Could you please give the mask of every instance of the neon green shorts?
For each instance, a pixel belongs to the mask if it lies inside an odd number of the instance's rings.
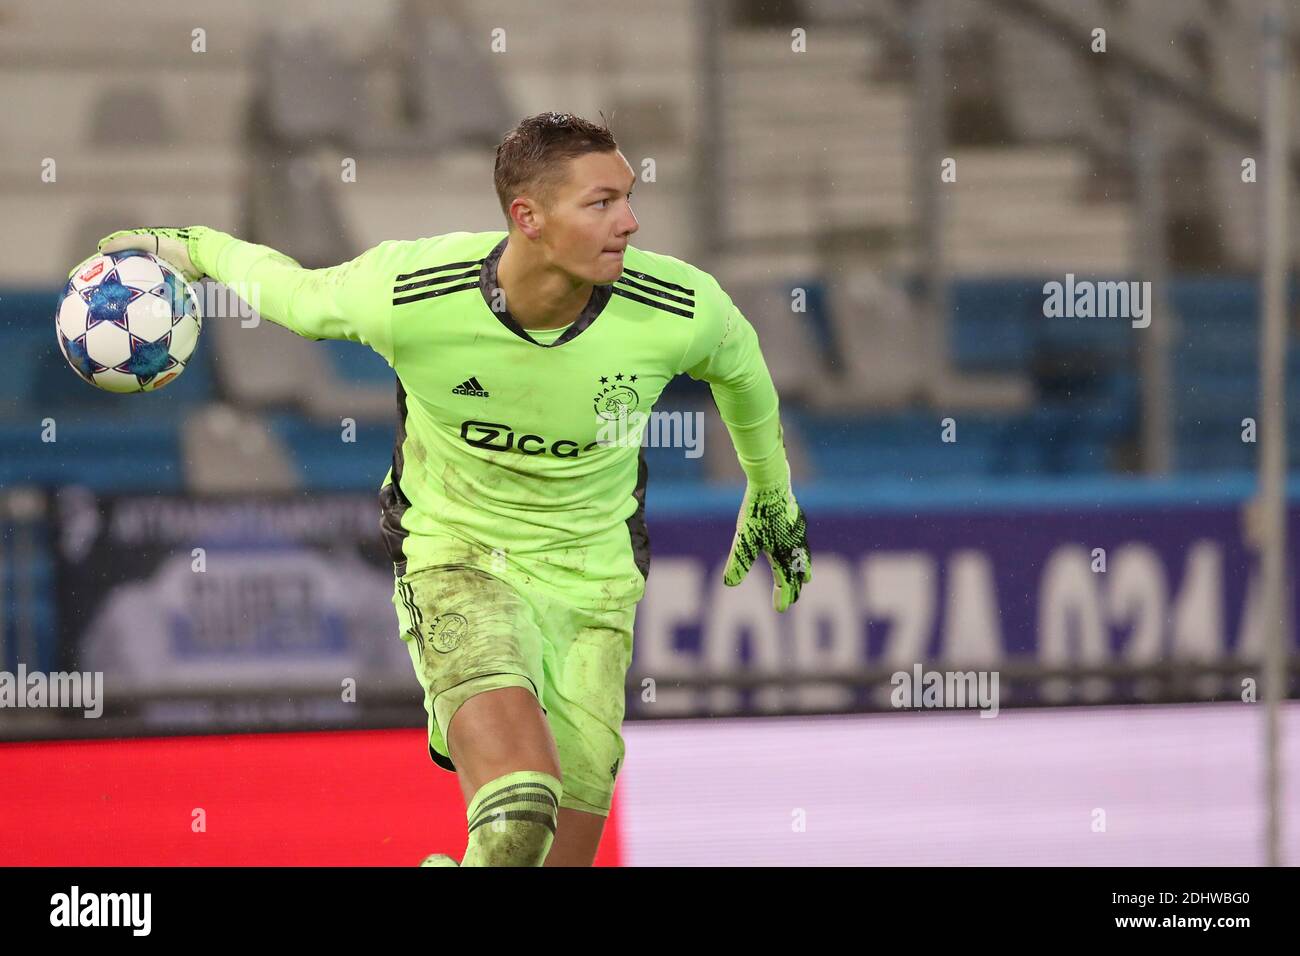
[[[449,725],[459,706],[475,694],[508,686],[522,686],[534,692],[546,714],[561,762],[563,793],[560,805],[604,816],[609,813],[615,781],[625,753],[621,729],[625,706],[624,687],[631,660],[635,605],[609,611],[574,606],[531,588],[527,593],[482,570],[456,565],[422,569],[397,579],[393,598],[401,632],[425,695],[430,755],[439,766],[455,771],[445,739]]]

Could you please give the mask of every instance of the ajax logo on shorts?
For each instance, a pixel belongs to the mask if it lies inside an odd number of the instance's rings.
[[[442,653],[450,653],[460,646],[467,634],[469,627],[467,619],[461,614],[452,612],[439,615],[432,620],[428,626],[428,639],[433,648]]]

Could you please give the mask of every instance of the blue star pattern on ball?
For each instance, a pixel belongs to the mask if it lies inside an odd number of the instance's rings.
[[[97,285],[81,290],[81,295],[87,306],[87,330],[102,322],[110,322],[124,329],[128,329],[127,312],[128,305],[142,295],[143,291],[122,284],[115,268]]]
[[[61,337],[64,350],[70,364],[85,378],[89,380],[93,373],[105,371],[106,367],[94,361],[88,353],[85,334],[75,339],[71,340],[64,336]]]
[[[134,335],[130,335],[131,355],[127,361],[115,367],[116,371],[135,375],[141,385],[145,385],[160,373],[177,366],[177,361],[169,354],[169,349],[171,337],[170,333],[159,340],[148,342]]]

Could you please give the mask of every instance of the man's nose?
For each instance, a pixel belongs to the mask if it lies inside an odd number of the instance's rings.
[[[625,206],[625,216],[620,223],[620,235],[629,236],[639,230],[639,222],[629,206]]]

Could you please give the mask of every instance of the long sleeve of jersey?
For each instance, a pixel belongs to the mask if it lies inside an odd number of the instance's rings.
[[[720,288],[714,288],[719,306],[699,316],[704,319],[684,359],[685,372],[693,378],[708,382],[719,411],[730,435],[740,463],[750,483],[762,487],[786,484],[789,475],[780,422],[778,396],[762,354],[755,329]]]
[[[305,269],[290,258],[266,246],[246,242],[214,230],[204,230],[190,251],[197,267],[207,275],[230,287],[263,317],[302,336],[313,339],[346,339],[367,345],[393,365],[394,360],[391,318],[391,301],[395,273],[391,269],[399,242],[383,242],[348,262],[325,269]]]

